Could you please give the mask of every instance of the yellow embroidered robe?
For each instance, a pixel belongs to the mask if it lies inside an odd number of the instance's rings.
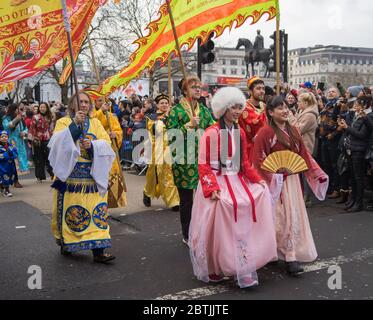
[[[164,114],[158,113],[154,118],[155,119],[147,118],[147,128],[152,146],[152,159],[147,169],[146,182],[144,189],[145,195],[151,198],[158,198],[161,196],[167,207],[171,208],[179,205],[180,201],[177,188],[174,183],[171,161],[171,158],[166,131],[166,127],[164,123]]]
[[[121,167],[117,160],[115,160],[112,168],[110,174],[109,182],[108,201],[108,207],[111,208],[125,207],[127,203],[126,196],[123,184],[120,173]],[[111,126],[112,131],[116,133],[116,144],[119,149],[122,143],[123,133],[117,117],[110,112],[109,113],[109,119]],[[99,120],[103,126],[106,131],[109,132],[109,125],[106,116],[101,109],[97,110],[94,110],[93,116]],[[112,144],[112,149],[117,148]]]
[[[53,195],[52,224],[52,231],[55,238],[64,249],[69,252],[74,252],[82,250],[88,250],[111,247],[110,227],[108,223],[108,219],[107,194],[100,196],[97,186],[90,173],[92,165],[92,159],[86,151],[81,147],[81,154],[72,172],[64,184],[65,192],[55,189],[54,188]],[[104,140],[110,145],[110,139],[101,124],[97,119],[89,119],[84,126],[85,138],[93,140]],[[68,129],[72,121],[69,117],[64,117],[57,121],[54,132],[55,134],[63,130]]]

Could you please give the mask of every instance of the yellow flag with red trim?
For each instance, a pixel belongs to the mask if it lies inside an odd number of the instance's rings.
[[[47,1],[35,0],[1,0],[0,7],[0,83],[4,83],[30,77],[53,65],[63,58],[68,56],[68,46],[66,33],[63,18],[62,5],[60,0]],[[86,35],[86,25],[90,23],[96,12],[99,7],[104,4],[108,0],[66,0],[68,11],[70,15],[71,33],[74,54],[78,52]]]
[[[0,95],[4,93],[5,91],[5,93],[9,93],[13,91],[15,87],[15,83],[14,82],[10,82],[8,83],[0,84]]]
[[[211,33],[215,33],[216,37],[220,36],[226,28],[232,29],[235,23],[235,28],[242,26],[247,19],[252,18],[252,24],[258,22],[261,17],[266,14],[268,15],[268,20],[273,19],[279,12],[279,0],[181,0],[170,0],[171,9],[173,14],[178,37],[181,46],[185,45],[188,49],[192,48],[197,38],[201,38],[202,42],[206,42]],[[87,90],[87,93],[94,97],[106,95],[122,85],[126,85],[133,79],[139,76],[147,68],[152,68],[157,60],[164,64],[171,53],[176,53],[175,41],[168,12],[167,5],[165,4],[159,8],[159,18],[147,25],[148,35],[135,41],[138,46],[137,50],[130,56],[130,64],[123,69],[118,73],[104,81],[97,90]]]
[[[59,80],[59,84],[62,85],[67,81],[72,71],[72,66],[70,62],[70,57],[68,57],[68,62],[66,66],[65,67],[62,72]]]

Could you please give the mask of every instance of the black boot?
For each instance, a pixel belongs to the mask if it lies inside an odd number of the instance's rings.
[[[179,206],[175,206],[171,208],[172,211],[177,212],[181,209],[180,208]]]
[[[304,272],[304,269],[301,267],[299,262],[297,261],[293,261],[291,262],[287,262],[287,272],[292,275],[298,275]]]
[[[344,210],[346,210],[346,211],[350,209],[355,205],[355,201],[353,200],[351,200],[351,201],[345,204],[345,206]]]
[[[336,204],[343,204],[347,202],[348,201],[349,193],[348,191],[341,190],[341,199],[336,202]]]
[[[363,211],[363,205],[359,204],[356,204],[353,206],[348,210],[346,210],[350,213],[358,212]]]
[[[143,203],[146,207],[150,207],[151,205],[151,198],[145,195],[145,192],[143,195]]]
[[[61,255],[67,256],[71,256],[73,254],[65,249],[64,248],[62,244],[60,247],[60,251]]]

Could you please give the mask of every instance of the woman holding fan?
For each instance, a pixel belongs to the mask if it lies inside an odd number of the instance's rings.
[[[320,168],[307,150],[297,129],[288,123],[290,111],[281,96],[276,96],[267,103],[267,112],[268,123],[258,133],[254,140],[253,163],[261,175],[269,185],[276,203],[275,212],[277,247],[279,258],[287,262],[287,270],[290,274],[295,275],[302,273],[303,269],[298,262],[310,262],[318,258],[302,194],[302,187],[299,173],[304,172],[307,181],[314,193],[320,200],[324,200],[328,185],[328,177]]]

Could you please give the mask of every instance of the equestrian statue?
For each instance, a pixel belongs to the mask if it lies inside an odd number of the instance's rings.
[[[246,77],[250,78],[249,65],[250,63],[252,67],[252,75],[255,75],[254,66],[255,63],[263,62],[266,67],[266,71],[264,76],[265,78],[270,76],[270,61],[273,60],[273,51],[270,49],[264,49],[264,39],[262,35],[260,30],[257,30],[257,35],[253,46],[252,42],[249,39],[241,38],[238,41],[236,48],[238,50],[243,46],[245,47],[245,51],[246,73]]]

